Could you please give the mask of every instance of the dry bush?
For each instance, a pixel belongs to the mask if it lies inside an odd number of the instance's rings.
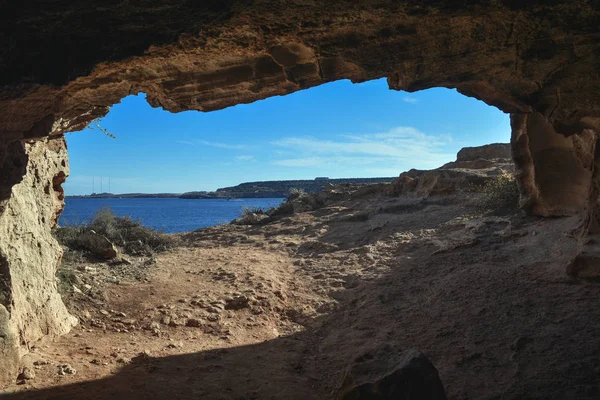
[[[242,207],[241,212],[241,216],[245,218],[253,214],[265,214],[266,212],[260,207]]]
[[[478,202],[479,207],[487,211],[492,211],[514,209],[518,208],[519,198],[519,191],[516,179],[512,174],[505,172],[489,181],[481,188],[482,195]]]
[[[290,201],[294,200],[298,198],[302,197],[307,194],[306,193],[304,189],[295,188],[291,188],[288,193],[287,200]]]
[[[149,255],[169,249],[176,245],[176,239],[159,231],[144,226],[138,221],[133,220],[129,217],[119,217],[113,214],[109,208],[103,208],[97,212],[93,220],[88,225],[69,226],[61,227],[54,230],[54,235],[60,243],[72,249],[82,249],[79,238],[86,231],[93,230],[97,233],[106,237],[114,244],[122,248],[124,253],[137,256],[144,255]]]

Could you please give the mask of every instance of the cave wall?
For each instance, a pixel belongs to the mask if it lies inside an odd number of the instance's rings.
[[[4,165],[8,163],[14,167],[13,185],[0,204],[0,387],[15,378],[20,358],[31,344],[45,335],[56,335],[65,333],[78,321],[69,315],[57,291],[56,268],[62,255],[62,249],[51,234],[51,228],[55,226],[64,205],[64,195],[61,185],[69,172],[66,144],[62,136],[32,141],[15,141],[0,148],[14,150],[9,160],[5,160]]]
[[[512,133],[511,137],[512,153],[516,169],[516,177],[521,191],[520,206],[531,214],[542,216],[559,216],[582,215],[586,210],[591,182],[596,137],[592,130],[587,129],[578,134],[567,137],[556,132],[540,113],[516,114],[511,116]]]
[[[533,212],[546,215],[574,213],[597,201],[594,167],[588,165],[589,128],[600,132],[600,56],[600,0],[546,1],[486,0],[399,0],[324,1],[308,0],[218,0],[194,1],[48,0],[41,2],[0,2],[0,166],[0,375],[2,380],[14,373],[19,353],[42,334],[60,334],[73,324],[57,294],[54,273],[61,251],[48,233],[62,206],[60,183],[68,174],[64,144],[56,135],[82,128],[129,94],[145,92],[150,105],[175,112],[186,110],[209,111],[296,91],[339,79],[357,82],[386,77],[391,89],[413,91],[434,87],[449,87],[513,114],[513,142],[526,206]],[[552,178],[551,171],[560,171],[558,179]]]

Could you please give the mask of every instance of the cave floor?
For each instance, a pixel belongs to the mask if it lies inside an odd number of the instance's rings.
[[[37,343],[28,355],[35,378],[7,388],[3,399],[168,399],[191,398],[214,399],[334,399],[347,368],[357,357],[386,343],[396,349],[418,348],[436,365],[450,399],[596,399],[600,397],[600,283],[573,280],[565,275],[565,266],[575,251],[576,241],[570,233],[581,222],[576,217],[547,219],[526,217],[517,211],[483,216],[468,195],[422,199],[373,196],[337,203],[316,211],[297,214],[263,226],[219,226],[181,235],[182,245],[151,260],[135,260],[132,265],[115,266],[83,260],[72,265],[78,277],[78,291],[65,294],[65,303],[81,323],[69,334]]]

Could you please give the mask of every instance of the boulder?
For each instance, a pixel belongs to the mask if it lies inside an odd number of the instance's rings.
[[[105,236],[99,234],[92,230],[86,232],[80,237],[79,242],[80,246],[84,248],[92,253],[97,256],[108,260],[117,257],[118,253],[116,248],[113,243],[108,240]]]
[[[417,350],[398,351],[390,346],[384,345],[359,357],[347,370],[337,400],[361,400],[365,399],[382,400],[388,399],[401,400],[447,400],[445,391],[437,370],[424,354]]]

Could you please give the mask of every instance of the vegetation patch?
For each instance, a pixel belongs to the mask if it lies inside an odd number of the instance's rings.
[[[162,232],[144,226],[138,221],[133,220],[129,217],[121,217],[117,216],[108,208],[103,208],[97,212],[94,218],[89,224],[81,225],[60,227],[54,230],[54,236],[60,243],[72,250],[83,250],[80,238],[83,233],[92,230],[99,234],[104,236],[115,245],[121,248],[124,253],[135,256],[150,256],[156,253],[167,250],[176,246],[177,240],[173,237]]]
[[[513,210],[518,208],[519,198],[519,191],[517,182],[514,176],[509,173],[505,172],[484,184],[479,191],[483,194],[478,201],[478,206],[484,210],[487,211]]]

